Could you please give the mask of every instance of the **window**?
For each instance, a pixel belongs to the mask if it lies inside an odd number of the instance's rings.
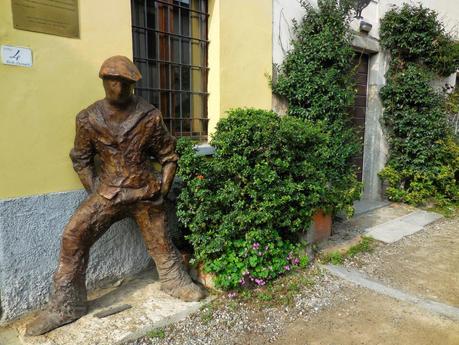
[[[179,136],[188,136],[205,142],[207,138],[208,117],[207,110],[207,44],[207,23],[208,17],[206,0],[131,0],[132,16],[133,48],[134,62],[138,67],[143,77],[136,87],[136,94],[144,98],[161,110],[165,122],[172,134]]]

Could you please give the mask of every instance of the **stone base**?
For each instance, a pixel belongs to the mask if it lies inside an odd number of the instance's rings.
[[[201,302],[184,302],[169,296],[160,290],[160,285],[155,270],[149,270],[131,278],[126,278],[119,287],[112,287],[95,290],[90,294],[89,313],[75,322],[52,331],[42,336],[34,337],[24,337],[25,324],[33,318],[34,314],[30,314],[23,318],[0,329],[0,345],[21,345],[113,345],[136,339],[153,329],[166,326],[171,323],[176,322],[197,311],[206,303],[212,299],[211,297]],[[108,308],[119,306],[127,303],[133,307],[120,312],[100,319],[94,315]],[[3,343],[3,339],[8,339],[8,343]]]

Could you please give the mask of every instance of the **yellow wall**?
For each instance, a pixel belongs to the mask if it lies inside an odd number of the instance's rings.
[[[209,0],[209,7],[210,16],[209,23],[209,82],[208,86],[210,95],[208,107],[209,117],[209,131],[211,132],[215,129],[215,125],[228,109],[239,107],[256,107],[266,109],[271,109],[272,100],[271,91],[266,74],[271,75],[272,71],[272,0]]]
[[[33,50],[33,68],[0,65],[0,198],[5,198],[71,190],[83,188],[72,168],[68,154],[73,144],[75,116],[80,110],[103,96],[101,81],[97,75],[101,62],[109,56],[120,54],[132,57],[131,18],[130,2],[123,0],[80,0],[80,39],[73,39],[13,29],[10,1],[0,1],[0,43],[28,47]],[[236,107],[255,107],[271,109],[271,92],[265,74],[271,74],[272,64],[272,0],[209,0],[209,68],[209,91],[208,110],[210,119],[209,130],[213,130],[217,122],[228,109]]]
[[[5,44],[29,47],[33,52],[33,67],[27,68],[0,64],[0,198],[4,198],[83,188],[72,168],[68,154],[73,144],[75,116],[81,109],[104,96],[102,85],[98,75],[99,68],[104,59],[110,56],[119,54],[131,57],[132,51],[130,2],[125,0],[79,0],[80,38],[74,39],[13,29],[11,6],[11,1],[2,0],[0,4],[0,44]]]

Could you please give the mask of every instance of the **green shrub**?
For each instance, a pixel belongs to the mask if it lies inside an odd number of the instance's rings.
[[[387,12],[381,23],[380,34],[381,38],[380,40],[382,47],[389,50],[393,56],[405,61],[417,62],[424,64],[429,68],[441,75],[446,76],[454,73],[459,65],[459,52],[457,46],[446,32],[442,23],[438,18],[438,13],[420,5],[415,5],[405,4],[399,8],[395,8]]]
[[[328,158],[322,168],[328,178],[329,192],[326,199],[329,212],[335,212],[340,209],[345,211],[349,214],[353,213],[352,202],[360,197],[360,185],[356,178],[356,168],[352,163],[352,159],[359,151],[360,147],[350,121],[351,116],[349,110],[354,103],[355,92],[353,78],[352,61],[354,56],[354,52],[351,46],[352,37],[349,27],[349,17],[347,9],[340,6],[333,0],[319,0],[317,9],[306,5],[306,14],[300,23],[294,23],[295,38],[292,42],[293,49],[288,53],[279,71],[278,79],[272,82],[273,92],[286,98],[288,105],[288,114],[295,117],[310,121],[319,125],[327,135],[328,139],[323,148]]]
[[[446,110],[448,117],[448,124],[450,129],[451,129],[456,140],[456,142],[459,142],[459,85],[456,85],[454,91],[447,96],[446,105]]]
[[[216,148],[212,159],[197,156],[190,142],[183,139],[179,141],[178,150],[181,156],[178,174],[183,181],[184,187],[178,199],[178,218],[191,233],[187,236],[195,251],[194,260],[204,263],[205,270],[216,274],[217,286],[228,289],[251,283],[261,285],[305,261],[299,256],[296,233],[308,229],[312,214],[326,202],[331,189],[326,172],[323,167],[329,155],[324,145],[328,139],[319,126],[288,116],[282,118],[271,112],[253,109],[237,109],[229,112],[229,116],[218,123],[211,145]]]
[[[451,62],[450,57],[442,57],[437,44],[441,40],[449,40],[435,12],[420,6],[405,5],[401,9],[390,10],[383,19],[381,25],[381,41],[384,47],[390,50],[392,61],[386,77],[387,82],[380,92],[384,108],[384,118],[390,150],[388,162],[380,175],[387,183],[386,195],[392,200],[405,202],[416,205],[431,201],[441,204],[447,204],[459,200],[459,148],[453,139],[447,116],[448,111],[445,107],[445,97],[433,89],[432,80],[437,77],[437,73],[448,74],[457,67],[457,62]],[[440,68],[437,61],[446,61],[447,65]]]

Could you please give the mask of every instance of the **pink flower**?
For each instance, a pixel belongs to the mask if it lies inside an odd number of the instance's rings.
[[[237,295],[237,293],[235,292],[231,292],[229,293],[228,294],[228,298],[233,299],[231,298],[235,298]]]
[[[293,266],[294,265],[298,265],[300,261],[298,258],[294,258],[292,261]]]
[[[254,250],[258,250],[260,246],[261,245],[257,242],[255,242],[252,247]]]
[[[284,268],[287,272],[288,271],[291,269],[290,266],[291,265],[288,265],[284,266]]]
[[[255,283],[259,286],[263,286],[265,285],[265,281],[262,279],[255,279]]]

